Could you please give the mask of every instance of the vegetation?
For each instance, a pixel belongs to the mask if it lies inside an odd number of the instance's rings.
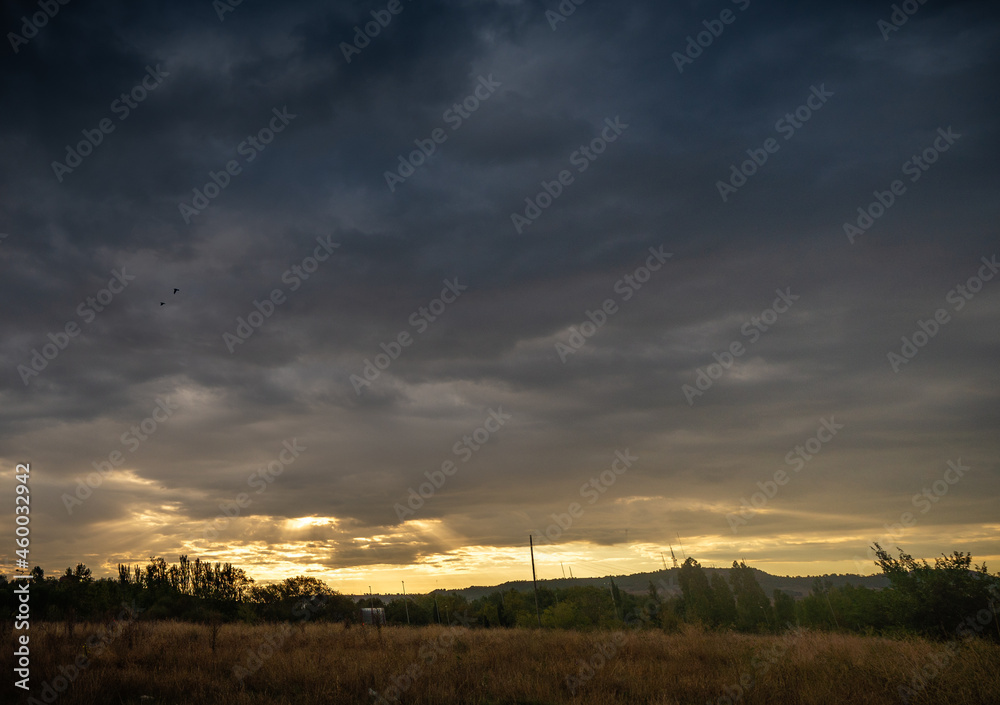
[[[599,705],[665,705],[743,702],[749,705],[853,703],[870,705],[907,702],[911,705],[991,703],[1000,691],[1000,646],[978,638],[960,642],[949,658],[941,644],[914,637],[900,639],[814,632],[757,635],[717,632],[686,625],[675,635],[658,630],[572,631],[525,629],[477,629],[460,626],[359,628],[301,620],[286,628],[281,625],[224,624],[218,629],[216,649],[212,649],[210,625],[138,620],[114,631],[105,649],[91,652],[85,668],[72,670],[89,639],[107,634],[106,625],[83,625],[71,639],[62,623],[32,625],[32,699],[62,705],[122,704],[251,705],[334,703],[374,705],[444,703],[490,705],[585,703]],[[13,649],[8,638],[0,648],[0,670],[12,674]],[[2,702],[34,705],[28,696],[11,697]]]
[[[1000,687],[1000,628],[995,611],[1000,600],[1000,579],[959,551],[928,564],[900,551],[895,559],[876,544],[876,556],[890,587],[875,590],[816,579],[811,594],[798,601],[776,589],[770,599],[760,587],[754,571],[742,561],[709,577],[696,560],[688,558],[676,573],[680,590],[651,583],[644,595],[622,591],[612,578],[606,587],[539,588],[537,614],[533,595],[515,590],[495,591],[469,602],[460,594],[439,592],[384,603],[388,627],[360,626],[360,606],[313,577],[297,576],[272,585],[258,585],[238,567],[183,558],[175,566],[155,557],[145,566],[120,566],[118,579],[96,580],[82,563],[53,579],[35,567],[31,587],[31,692],[16,691],[14,703],[206,703],[226,705],[339,702],[350,703],[663,703],[973,703],[994,702]],[[9,617],[0,623],[0,669],[13,673],[15,587],[0,576],[0,607]]]
[[[240,622],[254,624],[300,619],[307,601],[309,620],[323,622],[360,623],[360,606],[384,606],[388,625],[423,626],[451,623],[460,613],[470,626],[486,628],[536,627],[540,618],[543,628],[601,630],[628,628],[660,629],[674,634],[686,624],[712,630],[774,635],[795,628],[894,636],[910,634],[944,640],[976,635],[1000,642],[1000,624],[995,613],[1000,602],[1000,575],[989,575],[985,566],[973,566],[969,555],[957,552],[928,564],[900,551],[897,559],[875,544],[877,561],[891,586],[875,590],[847,584],[838,588],[817,577],[810,595],[798,601],[776,589],[769,598],[761,588],[751,567],[734,561],[725,578],[717,571],[710,580],[698,562],[689,557],[677,572],[679,592],[666,584],[650,585],[645,595],[621,591],[612,578],[605,589],[585,585],[557,589],[539,587],[537,614],[533,594],[511,590],[494,592],[469,602],[458,593],[439,592],[384,602],[376,598],[360,605],[314,578],[297,576],[272,585],[258,585],[239,567],[182,558],[175,566],[153,557],[145,567],[120,565],[118,579],[92,580],[91,571],[81,563],[57,579],[47,577],[36,567],[31,592],[32,620],[75,622],[107,621],[126,604],[143,620],[170,619],[207,623]],[[13,585],[0,576],[0,612],[12,617],[16,605]]]

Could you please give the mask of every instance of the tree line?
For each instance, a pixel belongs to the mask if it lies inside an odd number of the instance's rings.
[[[388,625],[462,624],[487,628],[536,627],[574,629],[615,629],[629,626],[677,631],[685,624],[697,624],[707,629],[772,634],[795,627],[885,635],[912,633],[937,638],[976,635],[1000,641],[1000,573],[991,576],[984,565],[974,567],[970,554],[958,552],[934,560],[933,566],[899,550],[896,558],[875,543],[876,562],[890,582],[888,589],[870,589],[849,584],[839,587],[816,577],[810,594],[799,600],[777,589],[769,597],[759,585],[752,568],[735,560],[728,571],[714,571],[710,579],[696,559],[688,558],[680,568],[668,572],[677,584],[651,583],[646,594],[624,593],[611,578],[606,586],[539,587],[536,595],[514,589],[500,590],[470,601],[457,592],[439,592],[384,601],[376,597],[356,602],[313,577],[297,576],[273,584],[259,585],[244,570],[227,563],[213,563],[181,556],[176,565],[154,557],[145,565],[118,565],[118,578],[95,579],[83,563],[57,577],[46,576],[38,566],[32,572],[31,599],[32,619],[72,622],[110,620],[124,602],[138,609],[142,620],[170,619],[200,622],[252,622],[301,619],[303,601],[308,600],[310,619],[359,624],[363,607],[383,608]],[[14,582],[0,575],[0,611],[12,618],[16,608]]]

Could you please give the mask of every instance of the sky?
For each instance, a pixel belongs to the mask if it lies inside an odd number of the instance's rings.
[[[721,568],[738,559],[775,574],[873,573],[872,542],[930,559],[959,549],[996,572],[1000,558],[997,359],[1000,346],[998,11],[984,2],[832,3],[427,0],[262,3],[191,2],[5,3],[0,68],[0,477],[3,571],[14,572],[16,466],[30,462],[30,563],[55,573],[83,561],[99,576],[115,575],[117,563],[186,556],[236,563],[262,582],[306,573],[346,593],[422,591],[530,578],[529,534],[540,578],[601,576],[659,569],[687,556]]]

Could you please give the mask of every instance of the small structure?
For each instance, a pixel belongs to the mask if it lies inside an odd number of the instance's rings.
[[[386,625],[385,609],[380,607],[376,608],[361,607],[361,613],[362,623],[366,625],[373,625],[382,626]]]

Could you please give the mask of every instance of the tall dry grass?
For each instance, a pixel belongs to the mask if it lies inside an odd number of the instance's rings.
[[[689,628],[679,634],[645,631],[615,633],[521,630],[471,630],[460,627],[388,628],[345,628],[339,624],[221,625],[212,651],[212,626],[164,622],[130,622],[54,700],[61,705],[195,703],[226,705],[397,702],[411,704],[450,703],[531,703],[658,704],[743,702],[749,704],[901,703],[897,687],[911,682],[914,671],[941,660],[944,645],[919,639],[892,639],[806,632],[775,636],[711,633]],[[957,651],[910,703],[1000,704],[1000,645],[973,641],[957,645]],[[60,667],[72,664],[89,636],[104,632],[100,625],[77,624],[72,637],[62,624],[33,624],[31,633],[32,693],[41,703],[42,685],[60,674]],[[3,648],[0,664],[11,694],[13,648]],[[24,702],[21,695],[3,702]]]

